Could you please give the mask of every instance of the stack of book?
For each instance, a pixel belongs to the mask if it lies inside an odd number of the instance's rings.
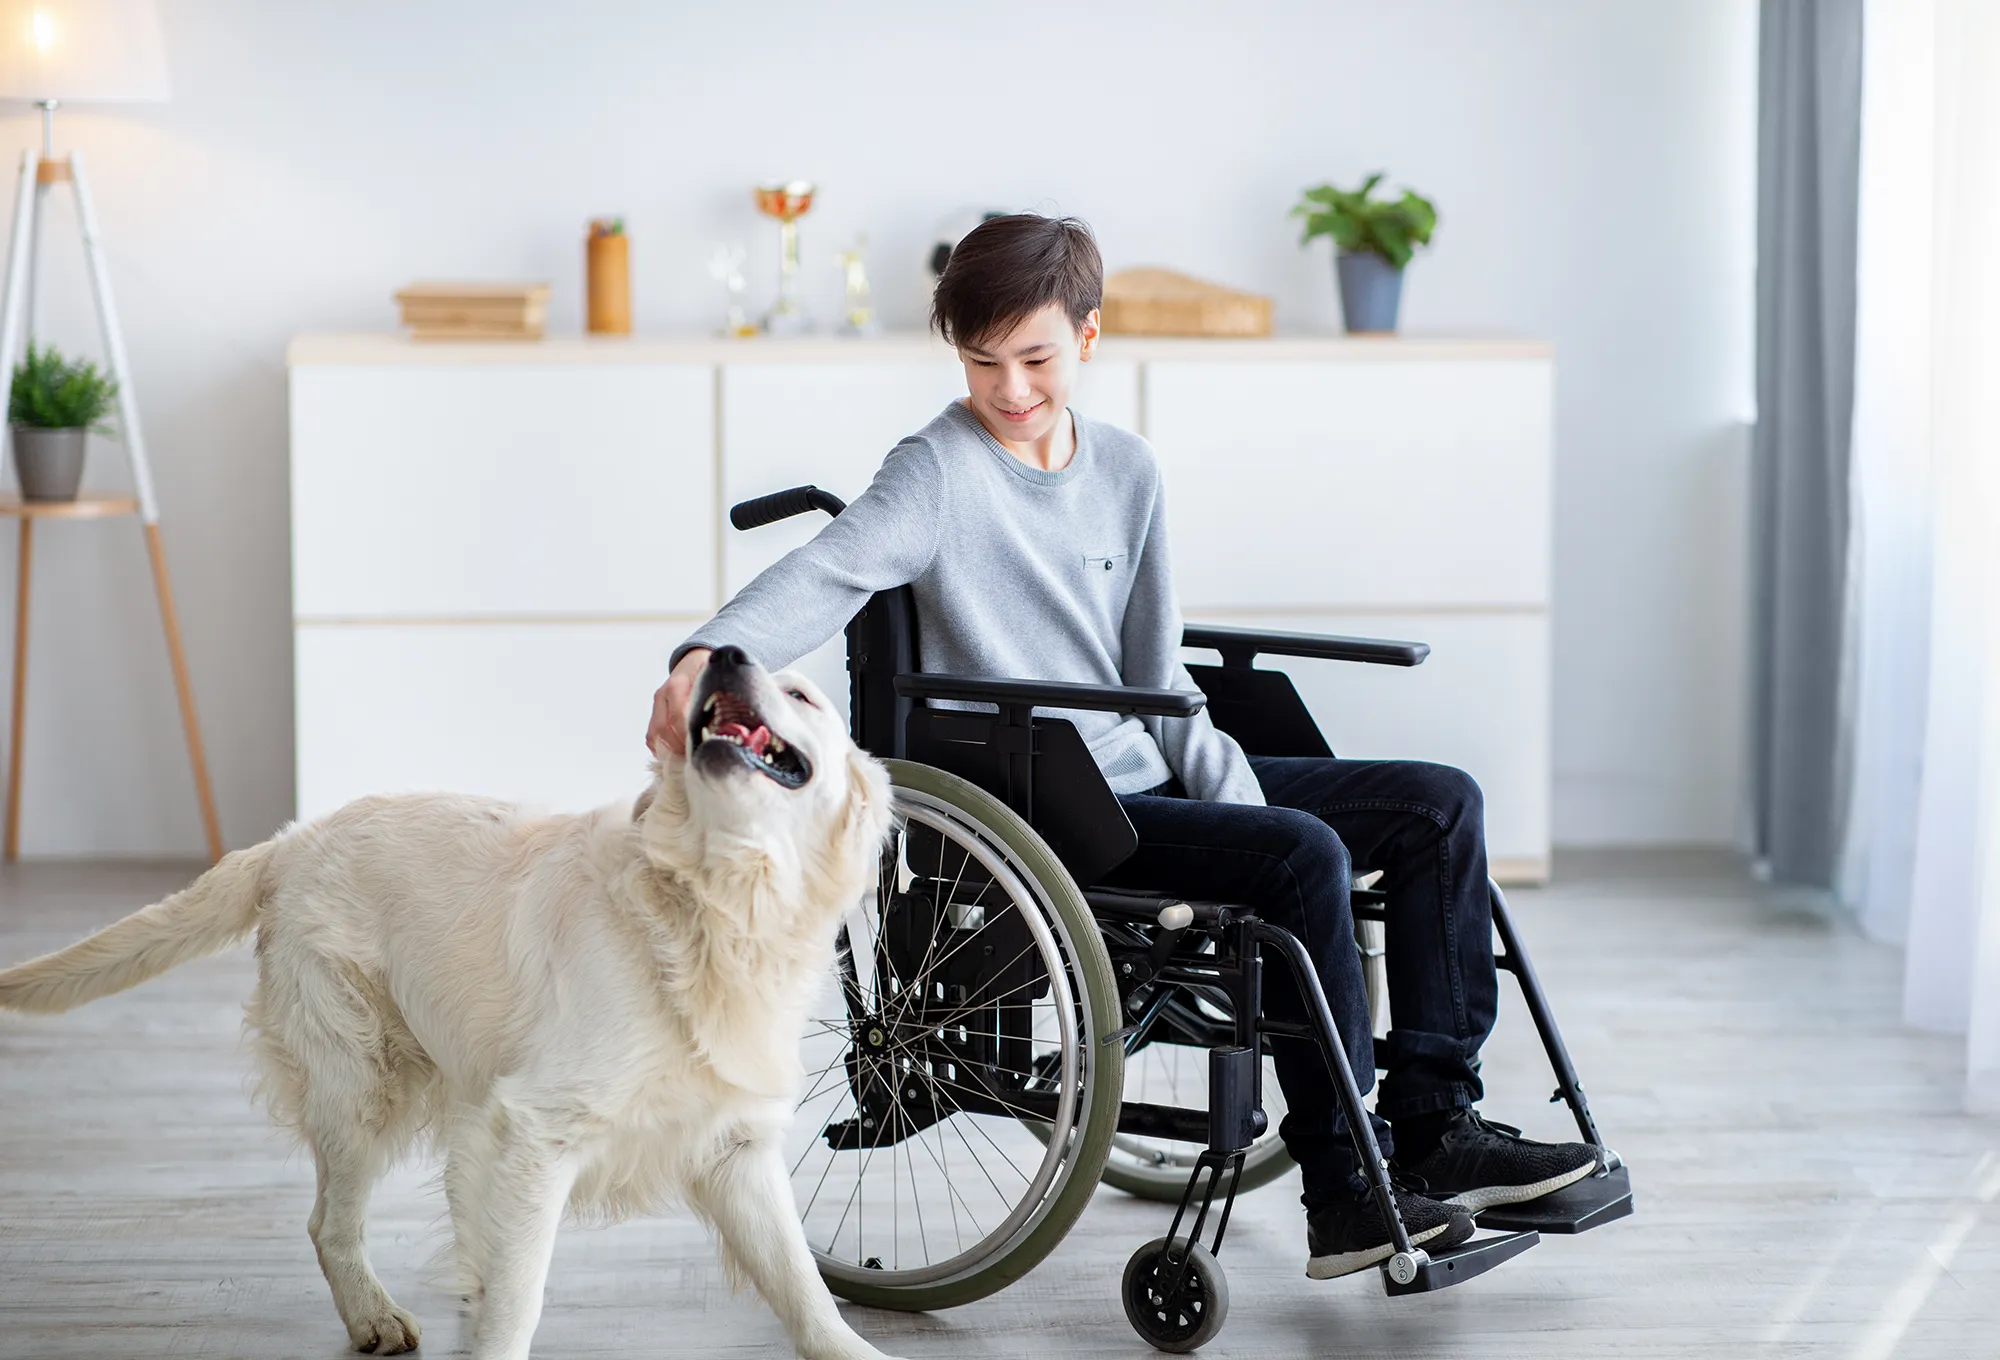
[[[543,335],[550,288],[548,284],[415,283],[394,294],[401,309],[403,324],[411,328],[416,339],[516,338],[537,340]]]
[[[1107,333],[1154,335],[1262,337],[1272,333],[1272,298],[1238,291],[1163,268],[1131,268],[1107,277],[1102,291],[1102,328]]]

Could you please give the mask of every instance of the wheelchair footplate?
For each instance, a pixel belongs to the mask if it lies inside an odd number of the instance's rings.
[[[1533,1201],[1492,1207],[1476,1215],[1475,1222],[1483,1228],[1533,1231],[1550,1234],[1578,1234],[1633,1213],[1633,1200],[1629,1170],[1611,1154],[1611,1169],[1603,1170]]]
[[[1419,1249],[1410,1253],[1398,1253],[1381,1265],[1386,1293],[1392,1296],[1434,1291],[1467,1281],[1524,1252],[1538,1243],[1540,1234],[1530,1229],[1472,1238],[1463,1243],[1431,1253]]]
[[[1433,1290],[1468,1280],[1533,1246],[1543,1234],[1574,1235],[1633,1213],[1630,1173],[1614,1153],[1604,1148],[1600,1153],[1608,1167],[1563,1188],[1533,1200],[1490,1208],[1475,1215],[1476,1226],[1496,1232],[1431,1254],[1423,1261],[1410,1263],[1397,1256],[1382,1266],[1387,1293],[1397,1295]]]

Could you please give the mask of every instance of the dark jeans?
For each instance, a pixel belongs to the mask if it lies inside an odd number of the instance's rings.
[[[1497,993],[1480,789],[1463,771],[1431,763],[1251,756],[1268,807],[1190,801],[1176,781],[1121,800],[1139,836],[1139,850],[1105,879],[1106,885],[1148,888],[1246,905],[1299,936],[1313,962],[1361,1091],[1372,1088],[1379,1058],[1384,1074],[1374,1122],[1386,1155],[1392,1148],[1386,1121],[1474,1104],[1483,1094],[1475,1059],[1495,1020]],[[1308,1205],[1333,1201],[1361,1183],[1332,1077],[1314,1043],[1279,1038],[1272,1043],[1274,1065],[1289,1109],[1279,1133],[1303,1172]],[[1377,869],[1388,900],[1386,960],[1392,1026],[1378,1055],[1374,1044],[1350,906],[1351,877]],[[1273,1018],[1304,1019],[1303,1001],[1286,965],[1271,959],[1264,970],[1264,1009]]]

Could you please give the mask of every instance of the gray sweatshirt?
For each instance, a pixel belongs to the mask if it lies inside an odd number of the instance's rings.
[[[690,648],[734,644],[771,669],[781,669],[838,633],[874,592],[909,584],[915,597],[923,672],[1196,690],[1177,653],[1183,624],[1171,577],[1161,479],[1154,455],[1140,436],[1076,415],[1077,452],[1060,471],[1034,469],[1008,453],[965,406],[956,402],[890,451],[869,487],[812,539],[761,573],[673,652],[674,663]],[[1214,727],[1205,711],[1189,719],[1043,708],[1074,723],[1114,793],[1137,793],[1177,775],[1193,798],[1262,806],[1262,791],[1238,743]]]

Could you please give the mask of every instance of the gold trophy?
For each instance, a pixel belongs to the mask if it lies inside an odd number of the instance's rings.
[[[759,185],[754,192],[758,211],[779,221],[781,254],[778,296],[762,322],[765,333],[777,335],[799,334],[811,329],[797,298],[799,263],[799,249],[796,223],[811,207],[816,186],[806,180]]]
[[[741,267],[745,259],[745,252],[741,246],[719,246],[709,262],[709,272],[728,292],[728,309],[724,325],[720,333],[724,338],[741,338],[755,336],[758,332],[756,327],[747,320],[742,301],[745,282]]]
[[[852,336],[873,336],[881,334],[881,325],[874,312],[870,285],[866,275],[864,254],[867,238],[861,235],[851,249],[837,254],[834,260],[842,267],[845,287],[845,303],[840,334]]]

